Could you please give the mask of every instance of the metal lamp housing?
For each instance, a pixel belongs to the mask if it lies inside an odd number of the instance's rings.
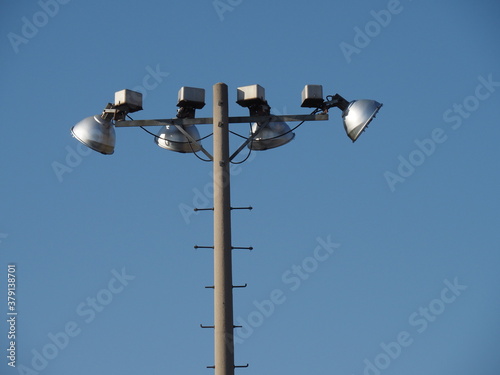
[[[323,89],[322,85],[306,85],[303,90],[301,95],[302,101],[301,107],[317,108],[321,107],[324,102],[323,97]]]
[[[160,147],[169,150],[182,153],[191,153],[196,152],[200,150],[200,146],[197,144],[189,141],[189,139],[174,125],[167,125],[160,130],[155,138],[155,143]],[[193,125],[184,125],[183,128],[193,139],[198,141],[200,139],[200,135],[198,129]]]
[[[237,104],[243,107],[249,107],[257,105],[267,104],[265,97],[265,90],[262,86],[255,84],[257,85],[253,85],[241,87],[237,87]]]
[[[200,88],[188,87],[181,87],[178,93],[178,102],[177,106],[182,107],[187,106],[196,109],[202,109],[205,105],[205,90]]]
[[[99,114],[94,116],[91,116],[84,119],[71,128],[72,135],[79,141],[88,147],[96,151],[106,155],[110,155],[114,153],[114,150],[116,138],[114,127],[110,120],[103,119]]]
[[[270,122],[264,127],[254,139],[250,142],[248,146],[251,150],[255,150],[260,151],[274,148],[279,147],[288,143],[295,138],[295,134],[289,130],[291,129],[286,122]],[[251,130],[252,134],[255,134],[259,129],[259,123],[253,123]]]
[[[350,139],[354,142],[366,128],[376,115],[382,106],[382,104],[373,100],[362,99],[350,102],[349,106],[344,110],[342,114],[345,130]]]

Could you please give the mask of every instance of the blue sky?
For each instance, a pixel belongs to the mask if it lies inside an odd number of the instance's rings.
[[[253,154],[246,163],[233,167],[232,204],[255,207],[252,211],[233,211],[233,245],[255,247],[252,252],[241,250],[234,254],[234,284],[248,284],[248,288],[234,290],[235,320],[245,327],[237,333],[236,365],[250,364],[249,369],[236,369],[237,374],[279,373],[370,374],[498,374],[500,254],[498,148],[500,105],[499,3],[495,1],[318,1],[204,0],[158,2],[51,0],[17,2],[1,1],[2,135],[0,139],[0,275],[2,374],[186,374],[213,370],[213,334],[199,327],[213,322],[212,280],[212,250],[192,248],[212,243],[212,218],[209,212],[186,214],[186,208],[211,206],[211,164],[155,147],[152,137],[140,129],[117,129],[116,152],[110,157],[86,150],[70,135],[70,127],[85,117],[100,113],[117,91],[127,88],[144,92],[144,110],[133,115],[134,119],[174,118],[177,93],[181,86],[205,87],[207,106],[196,114],[211,117],[212,84],[224,81],[229,87],[231,116],[248,115],[236,102],[236,87],[260,83],[275,114],[307,114],[300,104],[304,84],[323,84],[325,95],[340,94],[349,100],[369,98],[385,104],[368,130],[353,144],[344,133],[340,111],[333,109],[327,122],[304,123],[287,146]],[[16,265],[16,369],[8,366],[7,273],[9,264]],[[247,134],[248,125],[234,124],[232,131]],[[231,137],[231,149],[239,147],[240,139]],[[198,127],[203,135],[210,134],[209,126]]]

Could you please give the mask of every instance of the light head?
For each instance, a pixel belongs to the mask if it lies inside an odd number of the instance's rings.
[[[363,99],[359,100],[355,100],[349,103],[348,107],[343,111],[342,115],[345,129],[347,134],[352,141],[356,141],[361,134],[368,126],[372,120],[373,120],[383,104],[373,100]]]
[[[169,150],[182,153],[190,153],[199,151],[200,147],[198,143],[191,142],[175,125],[167,125],[162,127],[155,138],[155,143],[160,147]],[[182,127],[193,139],[198,141],[200,139],[200,135],[195,125],[186,125]]]
[[[251,150],[265,150],[275,148],[286,144],[294,139],[295,135],[290,129],[287,123],[283,122],[266,122],[262,123],[252,122],[250,137],[254,137],[248,146]],[[241,106],[249,109],[250,116],[271,116],[271,108],[265,99],[265,89],[259,85],[251,85],[237,88],[237,103]]]
[[[116,137],[113,121],[118,121],[125,120],[126,114],[142,110],[142,94],[129,90],[122,90],[115,93],[115,104],[108,103],[101,115],[90,116],[84,119],[71,128],[71,132],[74,137],[83,144],[96,151],[106,155],[110,155],[114,153]]]
[[[71,128],[71,132],[74,138],[93,150],[106,155],[114,154],[114,150],[116,137],[115,134],[115,130],[111,120],[101,115],[94,115],[96,116],[91,116],[84,119]]]
[[[338,94],[327,96],[327,100],[322,99],[322,85],[306,85],[302,92],[302,107],[307,107],[319,109],[326,113],[331,107],[338,107],[342,112],[344,127],[348,136],[353,142],[357,140],[360,135],[367,127],[376,115],[382,106],[382,104],[376,101],[366,99],[356,100],[349,102]]]
[[[193,125],[166,125],[160,129],[155,138],[155,143],[160,147],[169,150],[182,153],[191,153],[201,150],[199,141],[200,137],[198,129]],[[188,87],[181,87],[178,93],[178,100],[177,107],[179,107],[177,114],[177,118],[195,118],[196,109],[202,109],[205,105],[205,90],[200,88]],[[187,133],[191,139],[186,136],[183,131]],[[192,140],[198,141],[193,142]]]

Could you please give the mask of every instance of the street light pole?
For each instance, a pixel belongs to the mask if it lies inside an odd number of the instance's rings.
[[[102,114],[85,118],[71,128],[72,135],[81,142],[94,150],[107,155],[113,154],[115,145],[115,128],[126,127],[162,126],[168,128],[164,133],[156,136],[159,146],[178,152],[193,152],[202,151],[213,163],[213,173],[214,195],[213,203],[214,219],[214,325],[202,328],[214,328],[214,365],[209,367],[215,369],[215,375],[234,375],[234,369],[249,366],[234,366],[234,340],[233,303],[232,258],[231,219],[230,183],[230,165],[233,158],[247,146],[251,150],[264,150],[281,146],[293,139],[293,133],[285,122],[328,121],[328,110],[333,107],[341,108],[345,131],[354,143],[383,105],[373,100],[362,99],[349,102],[339,95],[329,96],[324,101],[321,85],[306,85],[302,93],[302,107],[316,108],[310,115],[287,115],[277,116],[270,114],[270,108],[265,100],[263,88],[257,85],[238,88],[238,105],[250,108],[250,117],[228,117],[228,86],[223,83],[218,83],[213,86],[213,118],[194,118],[195,110],[205,106],[203,89],[183,87],[179,93],[178,112],[177,118],[150,120],[126,120],[127,114],[142,110],[142,94],[129,90],[123,90],[115,93],[115,103],[107,105]],[[255,123],[257,127],[252,127],[251,134],[231,156],[229,152],[229,123]],[[188,127],[198,124],[213,124],[213,156],[201,146],[198,131]],[[322,109],[321,115],[316,113]]]
[[[229,145],[228,96],[228,86],[222,82],[213,86],[213,150],[214,214],[214,345],[215,375],[234,375],[233,317],[232,274],[231,214],[230,197],[230,170]]]

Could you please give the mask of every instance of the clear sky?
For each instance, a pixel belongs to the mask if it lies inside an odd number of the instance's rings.
[[[144,110],[132,115],[135,119],[174,118],[178,91],[181,86],[205,87],[207,106],[196,115],[210,118],[213,84],[224,81],[229,87],[231,116],[248,115],[236,102],[236,87],[260,83],[275,114],[308,114],[299,97],[305,84],[323,84],[325,95],[341,94],[347,99],[375,99],[385,104],[376,119],[354,145],[345,134],[339,109],[331,109],[329,122],[306,123],[297,129],[294,141],[280,148],[251,154],[247,162],[232,169],[232,204],[255,207],[252,211],[233,211],[233,245],[255,247],[234,252],[234,282],[249,287],[234,290],[236,334],[236,365],[251,365],[236,374],[418,375],[423,374],[498,375],[500,321],[499,139],[500,97],[499,3],[495,1],[280,1],[246,0],[120,1],[72,0],[0,1],[2,135],[0,139],[0,314],[0,374],[212,374],[213,330],[198,327],[213,324],[213,290],[203,288],[213,282],[212,250],[193,249],[193,245],[212,245],[212,213],[190,211],[193,207],[211,207],[211,164],[157,147],[152,137],[140,129],[117,129],[117,149],[111,157],[88,151],[70,136],[70,127],[85,117],[100,113],[117,91],[127,88],[144,92]],[[16,323],[8,323],[8,265],[16,265]],[[9,365],[10,328],[15,331],[15,369]],[[248,125],[235,123],[231,130],[247,135]],[[242,140],[231,137],[231,149],[236,149]],[[200,125],[200,134],[209,135],[211,127]],[[211,137],[203,143],[211,151]]]

